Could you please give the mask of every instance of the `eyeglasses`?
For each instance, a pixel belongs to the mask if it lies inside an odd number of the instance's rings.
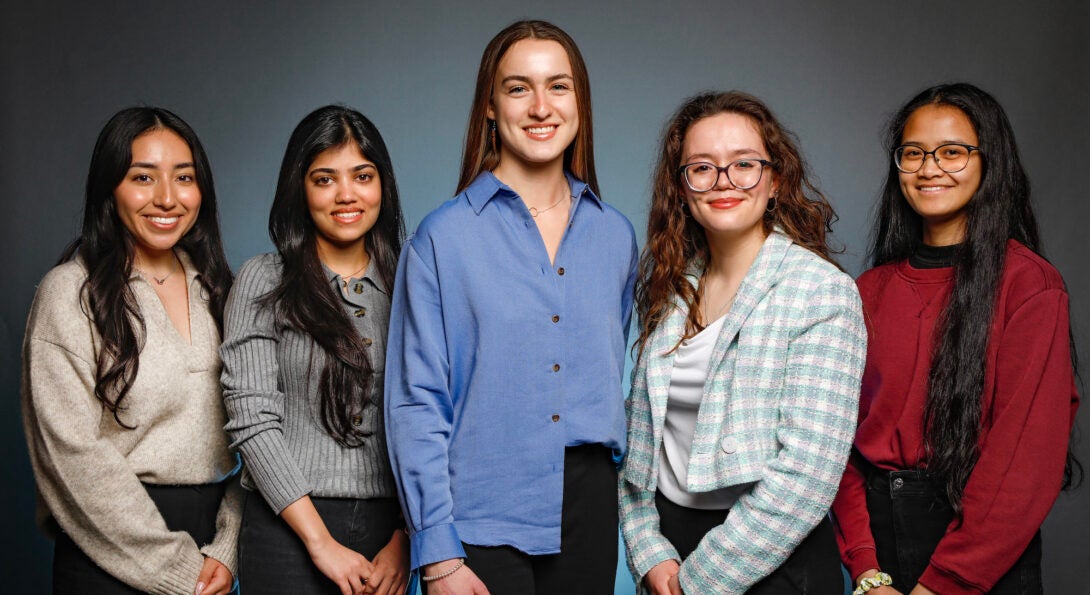
[[[739,190],[747,190],[756,186],[761,180],[764,168],[772,165],[770,161],[759,159],[741,159],[722,167],[709,162],[698,162],[684,165],[679,168],[687,185],[692,191],[700,193],[710,191],[718,184],[720,174],[725,173],[728,181],[735,188]]]
[[[943,144],[931,151],[925,151],[920,147],[913,145],[903,145],[896,148],[893,152],[894,163],[901,172],[908,173],[915,173],[922,169],[928,155],[932,156],[937,166],[946,173],[955,173],[963,170],[967,165],[972,151],[979,151],[979,147],[959,143]]]

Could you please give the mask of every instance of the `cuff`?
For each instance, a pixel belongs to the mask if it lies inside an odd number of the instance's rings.
[[[242,507],[244,495],[237,477],[230,479],[218,512],[216,533],[212,543],[203,546],[200,551],[203,555],[213,558],[226,566],[233,576],[237,576],[237,544],[241,525]]]
[[[254,435],[238,447],[242,453],[245,466],[262,496],[277,515],[289,505],[312,491],[312,487],[295,464],[293,456],[285,447],[278,430],[270,430]]]
[[[412,534],[410,538],[411,562],[411,569],[415,570],[427,564],[455,558],[464,558],[466,555],[460,539],[453,523],[446,523],[420,530]]]
[[[197,554],[194,550],[187,548],[187,553],[178,557],[170,566],[166,568],[159,580],[152,588],[150,592],[154,595],[176,595],[182,593],[193,593],[204,562],[203,557]]]
[[[873,546],[861,546],[844,555],[844,565],[848,572],[850,581],[854,585],[858,576],[864,572],[871,569],[877,569],[882,570],[877,561],[876,548]],[[906,586],[897,583],[898,577],[893,576],[894,583],[898,590]]]
[[[927,567],[918,582],[936,593],[944,595],[983,595],[989,590],[967,582],[965,579],[952,573],[938,568],[932,564]],[[895,582],[897,577],[893,577]]]

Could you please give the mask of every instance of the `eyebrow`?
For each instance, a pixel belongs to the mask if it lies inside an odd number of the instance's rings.
[[[950,144],[966,144],[971,146],[975,143],[971,143],[964,140],[948,139],[946,140],[941,140],[935,145],[936,147],[945,145]],[[922,148],[925,143],[921,141],[905,140],[907,141],[902,141],[902,145],[909,145],[918,146]]]
[[[754,149],[742,148],[727,153],[728,156],[732,157],[736,157],[748,155],[753,155],[763,159],[761,156],[761,152]],[[688,155],[684,161],[689,161],[696,159],[707,161],[715,161],[715,156],[705,153],[698,153],[696,154]]]
[[[356,172],[361,171],[368,168],[375,169],[377,172],[377,167],[370,163],[364,163],[354,167],[349,171]],[[336,173],[336,170],[332,168],[314,168],[309,171],[309,173]]]
[[[158,164],[147,162],[133,162],[130,166],[130,168],[156,169],[159,167]],[[173,165],[175,170],[195,167],[194,162],[184,162]]]
[[[529,83],[533,82],[530,77],[522,75],[512,75],[505,77],[501,80],[501,84],[505,84],[509,82],[515,81]],[[553,82],[557,80],[566,79],[574,80],[574,77],[570,74],[564,73],[560,73],[549,76],[545,82]]]

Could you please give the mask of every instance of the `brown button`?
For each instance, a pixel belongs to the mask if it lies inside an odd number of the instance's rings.
[[[361,415],[354,415],[351,419],[351,421],[352,425],[357,427],[361,425],[363,420]]]
[[[354,287],[354,292],[357,294],[361,294],[363,291],[363,284],[361,283],[356,283]]]
[[[565,274],[565,270],[563,267],[559,267],[557,271],[560,276],[562,276]]]
[[[370,347],[373,343],[373,342],[371,338],[364,338],[363,341],[364,345]]]
[[[560,366],[559,364],[555,364],[551,367],[554,372],[558,372],[560,370]]]
[[[366,308],[360,308],[356,310],[355,309],[354,315],[357,317],[363,317],[366,313]]]
[[[553,323],[558,323],[560,319],[561,318],[557,315],[553,315],[551,319]]]
[[[557,422],[560,420],[560,416],[555,414],[551,416],[551,418],[553,422]]]

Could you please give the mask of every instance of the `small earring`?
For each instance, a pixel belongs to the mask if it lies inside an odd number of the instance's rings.
[[[497,152],[497,138],[496,140],[497,125],[495,120],[488,120],[490,137],[491,148],[494,153]]]
[[[774,195],[769,198],[768,204],[766,206],[766,213],[773,213],[776,209],[778,205],[777,196]]]

